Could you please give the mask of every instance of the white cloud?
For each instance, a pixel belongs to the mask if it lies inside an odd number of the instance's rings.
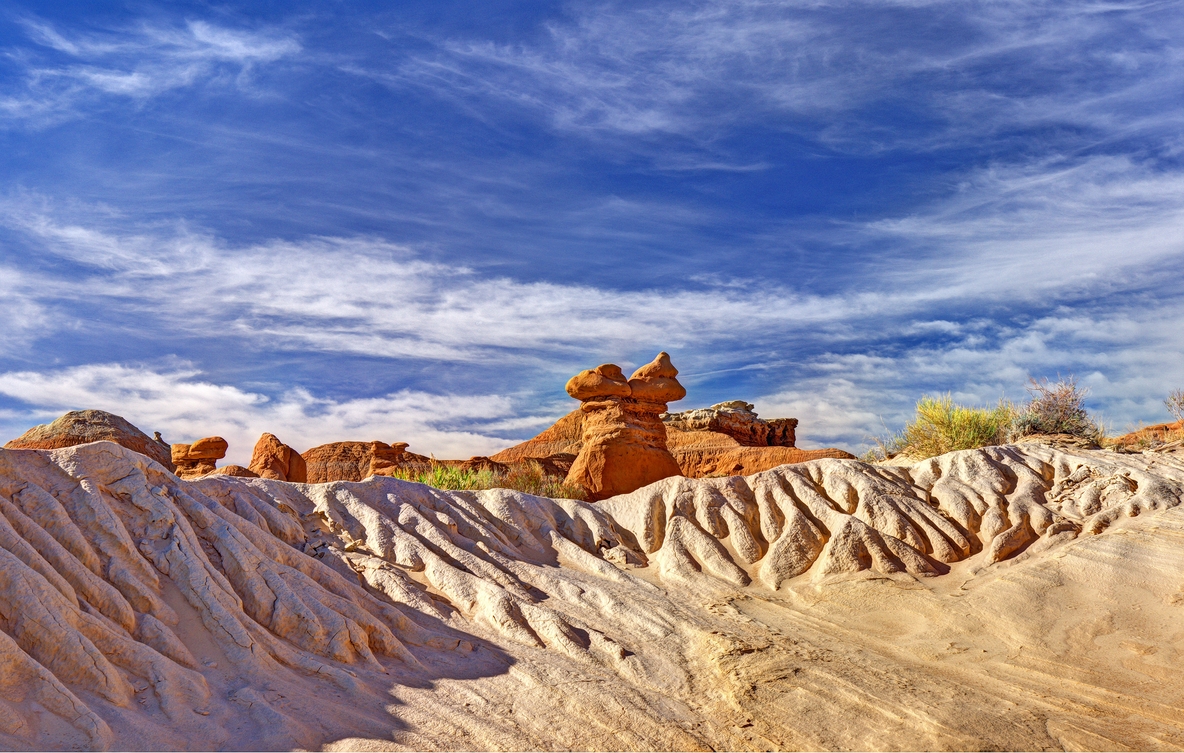
[[[479,454],[491,454],[514,443],[472,427],[496,423],[513,415],[510,398],[496,395],[445,395],[406,390],[378,397],[339,401],[316,397],[303,390],[290,390],[274,400],[262,394],[202,380],[200,372],[190,367],[162,370],[116,364],[95,364],[55,371],[0,372],[0,394],[30,406],[27,410],[9,409],[0,414],[0,423],[14,438],[35,423],[46,421],[69,410],[98,409],[121,415],[146,432],[160,431],[168,442],[190,442],[205,436],[222,436],[231,444],[225,463],[248,464],[254,443],[265,430],[301,451],[325,442],[345,440],[408,442],[412,451],[444,458],[465,458]]]
[[[1175,135],[1183,115],[1178,99],[1181,82],[1180,16],[1169,5],[1138,3],[973,2],[956,5],[902,2],[753,2],[749,0],[702,0],[688,3],[582,5],[571,22],[550,24],[541,40],[527,44],[497,44],[482,40],[445,40],[433,54],[413,57],[394,74],[374,74],[388,81],[425,86],[451,98],[490,97],[545,113],[556,128],[603,134],[677,133],[711,144],[725,127],[776,118],[779,128],[808,132],[835,147],[860,151],[958,145],[972,135],[1000,135],[1013,128],[1066,124],[1126,134],[1151,131]],[[885,109],[911,113],[927,127],[901,130],[885,122]],[[865,108],[883,106],[873,115]]]
[[[80,105],[97,94],[116,95],[141,102],[164,92],[224,78],[241,88],[253,67],[295,55],[303,49],[296,38],[285,33],[224,28],[202,21],[190,21],[182,26],[170,27],[144,24],[131,28],[71,35],[33,18],[21,21],[28,37],[36,44],[64,56],[68,60],[41,60],[32,47],[9,57],[25,66],[24,87],[13,87],[8,96],[0,99],[0,112],[8,121],[41,126],[75,116]]]
[[[1170,390],[1184,385],[1184,333],[1178,325],[1184,318],[1184,295],[1171,299],[1101,307],[1087,311],[1062,310],[1018,326],[995,322],[979,322],[945,344],[930,343],[895,348],[881,355],[828,353],[815,356],[802,369],[802,374],[785,389],[752,401],[762,416],[792,416],[801,419],[800,446],[815,447],[833,444],[850,449],[870,448],[872,438],[889,436],[912,418],[915,401],[924,395],[935,396],[949,392],[959,404],[993,406],[1001,399],[1023,403],[1029,378],[1077,376],[1080,386],[1088,390],[1087,407],[1115,433],[1170,419],[1162,401]]]

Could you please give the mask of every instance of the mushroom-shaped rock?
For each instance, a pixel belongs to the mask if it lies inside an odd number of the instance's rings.
[[[227,441],[220,437],[205,437],[191,444],[172,444],[171,449],[171,457],[178,477],[189,479],[200,477],[214,472],[217,460],[225,457],[228,446]]]
[[[659,415],[666,411],[666,402],[685,397],[685,389],[676,381],[677,372],[666,353],[661,353],[654,361],[638,370],[630,380],[625,380],[620,368],[610,363],[581,373],[567,383],[567,393],[581,401],[582,423],[582,446],[567,476],[567,481],[585,488],[591,500],[598,500],[629,492],[663,478],[681,474],[678,465],[667,449],[665,429]]]
[[[631,389],[630,384],[625,378],[620,368],[613,364],[603,364],[595,369],[583,371],[570,379],[565,388],[570,396],[580,401],[609,397],[631,397]]]
[[[671,362],[668,354],[662,351],[652,362],[637,369],[628,381],[634,400],[658,403],[666,403],[680,400],[686,396],[686,390],[676,379],[678,372]]]
[[[292,448],[281,441],[273,434],[264,433],[254,447],[249,467],[258,477],[298,483],[307,483],[307,471],[305,462],[302,456]]]

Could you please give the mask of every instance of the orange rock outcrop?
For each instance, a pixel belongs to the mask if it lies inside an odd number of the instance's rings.
[[[491,456],[494,461],[505,463],[569,454],[573,457],[578,454],[583,444],[583,432],[584,412],[578,408],[560,419],[550,427],[530,440],[501,451]]]
[[[179,443],[171,445],[171,457],[177,476],[187,479],[197,478],[214,472],[216,468],[216,461],[225,457],[228,447],[227,440],[214,436],[200,439],[191,444],[185,444]]]
[[[663,415],[663,420],[667,428],[685,432],[710,432],[728,435],[743,446],[754,447],[776,446],[781,447],[794,447],[796,442],[796,429],[798,422],[796,418],[761,419],[755,412],[752,404],[737,400],[717,404],[708,408],[698,409]]]
[[[798,420],[793,418],[759,419],[751,404],[741,401],[730,401],[707,408],[661,415],[665,430],[665,447],[684,476],[695,478],[726,475],[749,475],[787,464],[824,458],[851,459],[854,455],[837,448],[803,450],[795,447]],[[583,448],[586,414],[582,409],[568,414],[536,437],[490,456],[493,460],[504,463],[552,457],[564,452],[579,454]],[[595,376],[585,373],[576,378],[574,388],[582,394],[609,377],[602,373]],[[619,387],[610,388],[620,393]]]
[[[69,411],[51,423],[35,426],[17,438],[3,445],[7,449],[58,449],[105,440],[112,441],[135,452],[148,456],[170,471],[174,470],[169,446],[161,440],[154,440],[122,417],[99,410]]]
[[[642,366],[627,380],[618,366],[609,364],[581,372],[571,379],[565,387],[569,395],[581,401],[582,425],[582,444],[566,480],[586,489],[591,500],[598,500],[633,491],[657,480],[682,474],[680,468],[667,449],[665,428],[659,416],[666,411],[667,403],[681,399],[687,394],[677,379],[677,371],[666,352],[662,352],[650,363]]]
[[[1175,422],[1159,424],[1143,427],[1135,431],[1122,435],[1111,440],[1113,446],[1125,449],[1140,449],[1178,440],[1184,435],[1184,420]]]
[[[729,475],[749,475],[792,463],[799,463],[822,458],[852,459],[856,456],[836,448],[805,450],[793,447],[771,446],[744,446],[733,437],[722,433],[706,431],[678,431],[667,426],[667,446],[685,476],[695,478]]]
[[[306,465],[307,483],[326,483],[332,481],[360,481],[370,476],[387,475],[401,469],[416,471],[430,470],[433,461],[428,457],[407,452],[407,443],[388,444],[380,441],[361,442],[357,441],[343,441],[317,446],[300,454]]]
[[[249,468],[257,477],[300,483],[307,483],[307,469],[305,461],[298,452],[278,439],[274,434],[264,433],[254,447]]]

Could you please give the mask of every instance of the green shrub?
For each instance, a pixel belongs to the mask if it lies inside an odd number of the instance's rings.
[[[392,477],[423,484],[444,490],[483,490],[495,488],[505,488],[545,497],[584,500],[587,492],[581,487],[567,484],[564,479],[546,474],[541,465],[532,461],[513,466],[508,472],[501,473],[490,470],[473,470],[445,464],[434,464],[429,471],[417,472],[406,470],[397,470],[391,474]]]
[[[917,403],[915,420],[905,426],[904,430],[882,445],[884,457],[900,454],[919,459],[937,456],[952,451],[970,449],[1005,443],[1016,411],[1010,403],[1002,401],[994,408],[975,408],[955,404],[950,394],[937,398],[925,396]]]
[[[1047,378],[1040,380],[1031,380],[1028,389],[1033,398],[1015,419],[1011,435],[1015,438],[1036,434],[1065,434],[1100,442],[1104,437],[1104,430],[1089,415],[1084,406],[1087,390],[1079,387],[1073,377],[1052,383]]]
[[[874,439],[877,446],[862,457],[873,463],[900,455],[916,459],[930,458],[948,452],[1003,444],[1032,434],[1066,434],[1101,443],[1105,437],[1105,428],[1089,416],[1083,404],[1087,393],[1071,377],[1052,383],[1047,379],[1031,381],[1028,389],[1033,398],[1020,410],[1004,399],[994,408],[975,408],[954,404],[950,393],[938,398],[925,396],[916,404],[916,418],[900,432],[885,439]],[[1184,391],[1176,390],[1167,401],[1170,410],[1176,405],[1184,416]]]

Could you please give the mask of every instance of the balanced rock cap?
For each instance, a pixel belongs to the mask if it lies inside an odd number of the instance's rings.
[[[595,369],[582,371],[569,380],[565,388],[567,393],[572,397],[578,400],[585,401],[597,398],[612,397],[630,397],[632,393],[629,382],[625,378],[623,373],[619,367],[613,364],[603,364]]]
[[[186,461],[205,460],[217,460],[225,457],[228,447],[227,441],[220,437],[205,437],[191,444],[178,443],[171,445],[171,456],[174,463]]]
[[[666,352],[660,352],[653,361],[637,369],[629,380],[632,396],[638,400],[657,403],[665,403],[680,400],[686,396],[686,390],[676,379],[678,372]]]

